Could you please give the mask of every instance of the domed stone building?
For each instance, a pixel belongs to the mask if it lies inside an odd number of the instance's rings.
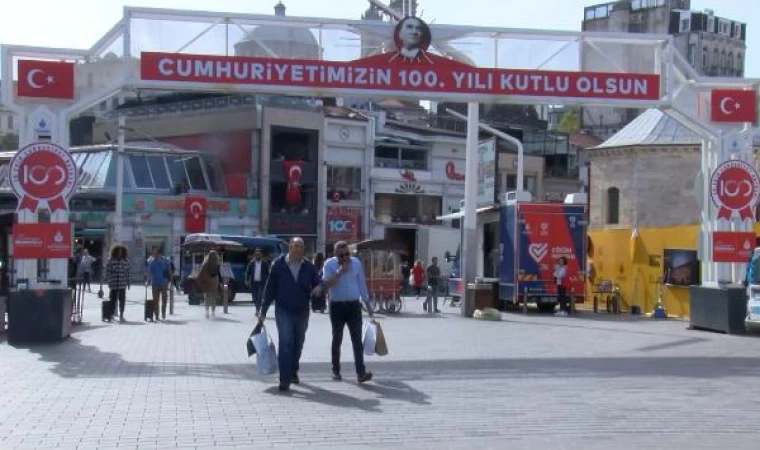
[[[235,52],[237,56],[261,57],[273,57],[299,59],[318,59],[320,54],[320,48],[316,38],[310,30],[298,27],[289,27],[270,25],[257,26],[240,41],[235,44]],[[285,17],[286,6],[280,1],[275,7],[275,15],[279,17]]]

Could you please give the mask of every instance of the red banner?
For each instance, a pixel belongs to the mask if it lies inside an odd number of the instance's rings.
[[[716,122],[735,123],[754,122],[756,118],[757,99],[755,90],[726,90],[716,89],[711,92],[711,121]]]
[[[198,195],[186,195],[184,204],[185,214],[185,231],[188,233],[202,233],[206,232],[206,220],[208,208],[208,201],[206,197]]]
[[[18,60],[18,84],[17,91],[19,97],[50,98],[70,100],[74,98],[75,85],[74,80],[74,63],[33,60]]]
[[[733,232],[717,231],[713,233],[713,243],[712,247],[713,253],[713,262],[746,263],[749,259],[755,247],[755,234],[752,232]]]
[[[17,259],[68,259],[72,254],[71,223],[38,223],[36,224],[14,224],[12,229],[13,239],[13,251],[12,256]]]
[[[11,160],[9,167],[11,188],[19,200],[18,211],[27,210],[34,212],[41,208],[47,208],[51,212],[68,209],[68,201],[75,189],[77,181],[77,173],[76,164],[70,152],[57,145],[46,142],[37,142],[26,146],[17,152]]]
[[[399,56],[397,51],[348,62],[292,59],[143,52],[141,56],[141,80],[267,86],[301,92],[315,92],[322,96],[347,91],[368,92],[412,92],[416,94],[435,94],[479,96],[486,98],[496,96],[527,96],[600,99],[659,100],[660,95],[660,77],[654,74],[556,71],[480,68],[420,50],[417,57],[410,59]]]
[[[741,220],[754,219],[754,209],[760,199],[760,177],[752,164],[741,160],[728,160],[719,165],[713,173],[711,179],[711,197],[713,202],[718,208],[717,218],[729,220],[735,215],[739,216]]]
[[[285,198],[287,205],[294,206],[300,205],[302,199],[301,188],[301,181],[303,173],[303,161],[297,160],[287,160],[283,162],[284,176],[287,184],[286,187],[286,194]]]
[[[327,207],[326,226],[326,242],[333,243],[343,240],[351,243],[359,241],[361,234],[361,209],[355,208]]]

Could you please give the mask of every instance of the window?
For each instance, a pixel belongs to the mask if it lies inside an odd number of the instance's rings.
[[[607,212],[606,223],[609,225],[615,225],[619,224],[619,220],[620,198],[619,189],[615,187],[612,187],[607,189]]]
[[[679,32],[686,32],[690,31],[691,27],[691,12],[689,11],[681,11],[680,15],[680,19]]]
[[[742,39],[742,24],[740,23],[735,23],[734,26],[734,37],[737,39]]]
[[[407,149],[401,149],[401,168],[408,169],[423,170],[427,170],[427,153],[425,150]]]
[[[327,169],[327,186],[328,190],[336,190],[357,191],[361,191],[361,168],[352,167],[328,166]]]
[[[711,33],[714,33],[715,31],[715,19],[713,16],[709,16],[707,20],[707,31]]]
[[[588,20],[592,20],[596,17],[594,15],[594,11],[592,8],[585,10],[585,19]]]
[[[641,1],[642,0],[632,0],[631,5],[631,9],[634,10],[638,10],[642,8]]]
[[[744,60],[743,55],[742,53],[737,53],[736,64],[737,69],[739,73],[739,75],[742,75],[743,69],[743,64]]]
[[[11,113],[8,117],[7,121],[8,125],[8,129],[9,131],[13,131],[14,127],[14,118],[12,114]]]
[[[733,53],[731,52],[729,52],[727,56],[727,58],[726,65],[727,69],[732,70],[735,68],[734,58],[733,57]]]
[[[428,165],[427,161],[428,153],[427,149],[421,148],[402,148],[386,146],[378,146],[375,151],[375,164],[377,167],[390,168],[410,169],[417,170],[428,170]]]
[[[203,158],[209,183],[212,191],[217,192],[224,192],[224,186],[222,181],[223,177],[221,171],[217,162],[211,158]]]
[[[174,156],[172,157],[167,157],[167,162],[169,169],[171,177],[172,186],[177,187],[181,186],[185,188],[185,189],[189,186],[187,176],[183,162],[183,158]]]
[[[696,44],[689,44],[688,51],[688,61],[690,65],[695,66],[696,64]]]
[[[190,188],[194,190],[207,190],[206,182],[200,160],[200,158],[196,157],[190,157],[185,160],[185,165],[187,169],[188,176],[190,183]]]
[[[155,185],[155,188],[160,189],[169,189],[171,186],[163,156],[149,156],[147,158],[148,162]]]
[[[594,14],[596,19],[604,18],[608,16],[608,7],[607,5],[603,5],[595,8],[595,10]]]
[[[730,36],[731,28],[731,22],[726,20],[720,19],[719,20],[719,33],[728,36]]]
[[[720,53],[718,49],[716,48],[713,53],[713,58],[712,65],[716,67],[717,68],[720,64]]]
[[[144,155],[130,155],[129,160],[136,187],[139,188],[154,188],[147,161]]]
[[[702,60],[702,65],[705,69],[708,65],[708,55],[709,55],[707,47],[703,47]]]

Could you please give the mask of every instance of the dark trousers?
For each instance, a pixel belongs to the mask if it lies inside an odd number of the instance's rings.
[[[309,320],[309,315],[308,310],[301,313],[293,313],[280,309],[276,309],[275,316],[279,339],[278,356],[280,379],[280,384],[290,384],[292,376],[298,372],[301,355],[304,343]]]
[[[82,275],[82,285],[88,289],[88,291],[91,290],[91,279],[92,275],[91,272],[83,272]]]
[[[358,301],[338,302],[331,302],[330,307],[330,317],[332,328],[332,369],[334,373],[340,373],[340,353],[343,337],[344,328],[347,324],[351,339],[357,375],[363,375],[366,371],[364,360],[362,336],[362,310],[360,302]]]
[[[259,312],[262,304],[262,295],[264,282],[255,282],[255,281],[251,283],[252,301],[256,308],[256,311]]]
[[[560,310],[562,311],[571,312],[568,304],[568,299],[566,293],[566,287],[559,285],[557,288],[558,297],[558,301],[560,305]]]
[[[113,305],[113,311],[116,311],[117,302],[118,300],[118,310],[121,316],[123,315],[125,307],[126,295],[125,293],[126,289],[123,288],[119,289],[109,289],[109,295],[110,301]]]

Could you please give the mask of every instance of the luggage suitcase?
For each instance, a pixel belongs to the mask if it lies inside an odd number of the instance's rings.
[[[101,306],[102,320],[110,322],[113,318],[115,311],[114,303],[109,300],[105,300],[107,301],[102,301]]]

